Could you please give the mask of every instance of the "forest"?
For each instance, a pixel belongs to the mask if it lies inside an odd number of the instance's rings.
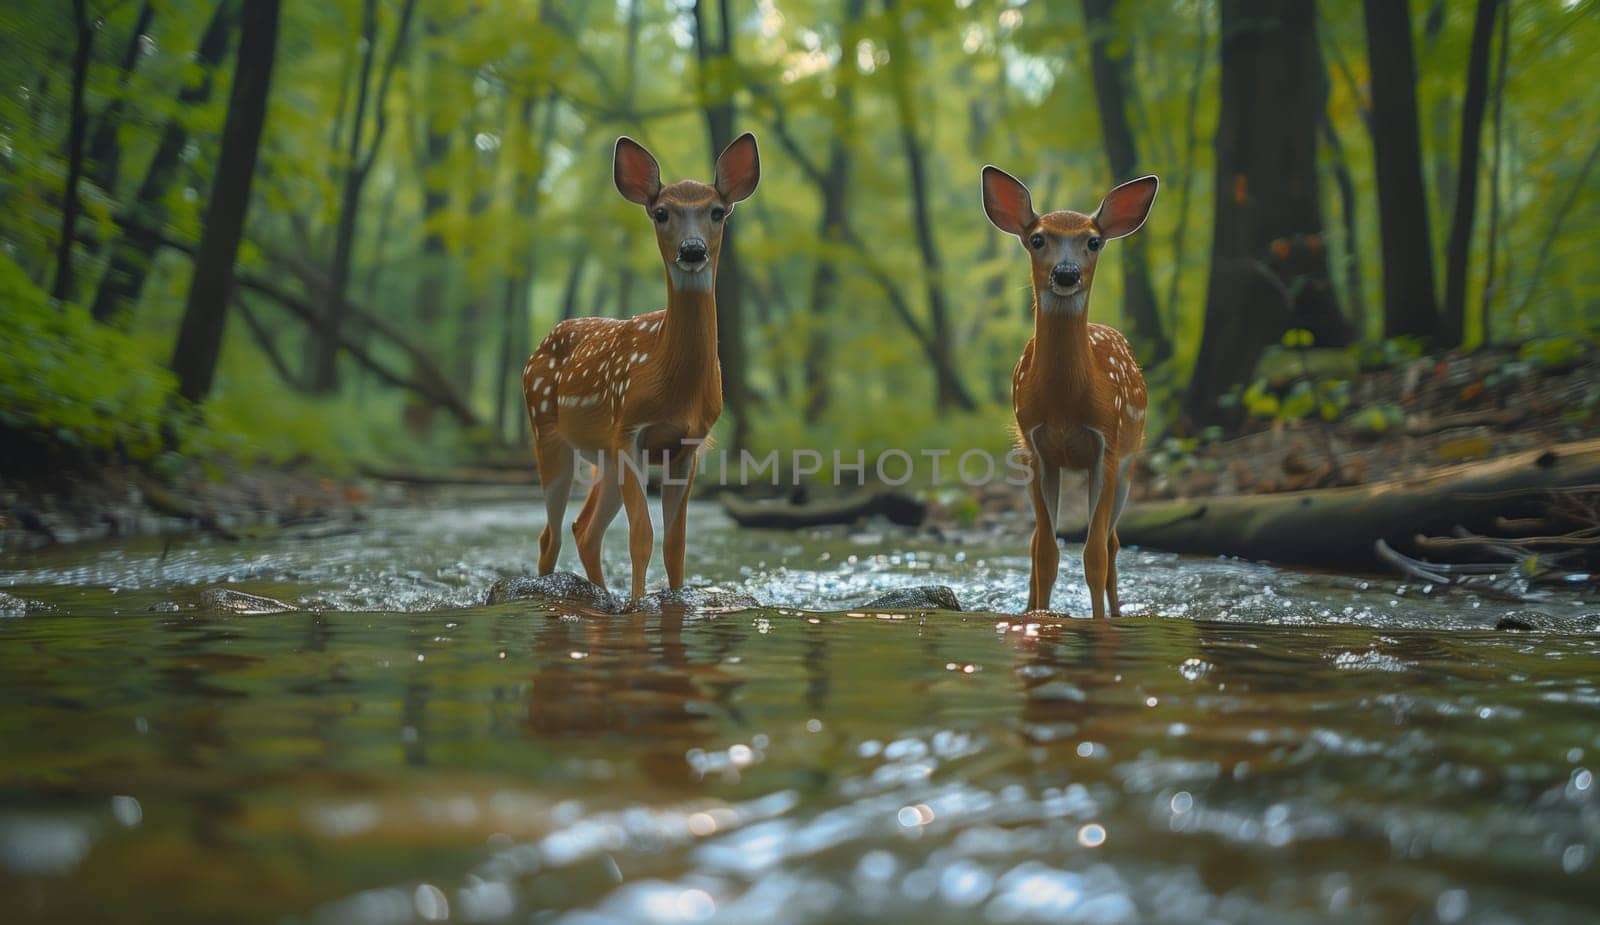
[[[1569,363],[1592,352],[1600,276],[1590,255],[1600,203],[1590,61],[1600,19],[1589,1],[1089,0],[1074,4],[993,0],[619,0],[615,4],[544,0],[19,0],[5,5],[0,109],[0,269],[7,321],[0,335],[0,430],[41,465],[110,459],[171,468],[219,458],[251,464],[310,460],[329,471],[531,458],[517,375],[534,344],[560,318],[634,315],[660,307],[665,294],[646,219],[612,188],[609,158],[618,134],[644,141],[671,177],[706,177],[714,155],[743,130],[761,139],[762,185],[732,223],[716,294],[726,409],[716,435],[726,447],[1005,446],[1010,371],[1032,325],[1024,257],[981,214],[978,169],[993,162],[1028,182],[1041,208],[1091,210],[1112,183],[1155,172],[1164,185],[1147,227],[1109,250],[1091,315],[1126,332],[1151,385],[1150,442],[1206,440],[1252,422],[1404,418],[1390,403],[1352,401],[1350,379],[1417,356],[1507,347],[1510,361]],[[1273,377],[1272,358],[1298,355],[1306,376]]]

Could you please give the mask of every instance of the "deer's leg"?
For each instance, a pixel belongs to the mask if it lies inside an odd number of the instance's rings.
[[[605,533],[621,507],[621,490],[615,476],[602,467],[599,476],[591,488],[583,508],[572,526],[582,564],[589,580],[601,587],[605,587],[601,552]]]
[[[1030,481],[1030,493],[1036,520],[1032,545],[1032,570],[1030,580],[1029,610],[1048,610],[1059,564],[1059,549],[1055,536],[1055,519],[1059,496],[1059,469],[1043,462],[1035,449],[1032,454],[1033,477]]]
[[[562,524],[575,468],[575,462],[570,451],[560,439],[547,438],[536,441],[536,456],[548,520],[540,536],[539,575],[548,575],[554,570],[560,552]]]
[[[686,508],[697,466],[696,447],[682,447],[671,455],[664,469],[661,492],[661,506],[664,529],[663,550],[669,588],[675,590],[683,587],[686,538]]]
[[[629,543],[632,568],[631,597],[636,600],[643,596],[645,580],[654,540],[643,476],[645,463],[637,449],[632,447],[615,455],[620,470],[622,499],[629,521]]]
[[[1118,584],[1117,557],[1120,550],[1120,540],[1116,528],[1126,504],[1131,484],[1127,477],[1128,460],[1124,460],[1119,469],[1118,480],[1109,521],[1107,579],[1106,589],[1109,614],[1113,617],[1121,617]]]
[[[1102,445],[1098,464],[1091,474],[1090,499],[1090,520],[1084,548],[1084,570],[1092,602],[1092,612],[1095,619],[1106,616],[1106,598],[1110,551],[1111,515],[1119,489],[1118,468],[1115,461]]]

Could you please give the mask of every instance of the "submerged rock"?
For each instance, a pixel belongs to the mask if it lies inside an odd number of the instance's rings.
[[[11,615],[29,613],[49,612],[56,610],[54,606],[38,600],[19,597],[6,592],[0,591],[0,615]]]
[[[865,604],[862,609],[901,610],[934,610],[961,611],[962,609],[953,590],[947,586],[939,585],[925,585],[895,589],[881,595]]]
[[[667,610],[678,610],[695,613],[729,613],[757,608],[761,606],[755,598],[746,594],[725,591],[714,588],[692,588],[673,590],[665,589],[647,594],[632,603],[626,608],[628,612],[647,613],[657,613]]]
[[[584,577],[571,572],[557,572],[541,576],[518,576],[502,578],[492,584],[485,603],[492,605],[514,602],[530,602],[543,605],[555,605],[575,607],[602,613],[615,613],[619,609],[616,599],[604,588],[599,587]]]
[[[1576,634],[1595,633],[1600,627],[1592,614],[1576,619],[1556,617],[1536,612],[1518,612],[1500,617],[1494,625],[1494,630],[1505,631],[1519,631]]]
[[[223,588],[211,588],[201,592],[197,609],[203,612],[248,615],[256,615],[294,612],[300,608],[277,599]]]

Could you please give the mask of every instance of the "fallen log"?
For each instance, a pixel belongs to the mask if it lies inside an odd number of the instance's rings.
[[[531,465],[520,470],[482,466],[465,467],[446,470],[433,470],[361,465],[358,469],[363,476],[381,481],[418,485],[445,486],[480,486],[493,485],[524,486],[538,483],[537,470]]]
[[[721,495],[721,503],[726,513],[742,527],[797,529],[819,526],[849,524],[870,516],[881,515],[897,525],[920,526],[926,515],[926,503],[911,495],[895,491],[878,490],[861,492],[842,497],[795,503],[786,500],[772,501],[759,501],[744,499],[730,493]]]
[[[1600,438],[1485,461],[1439,468],[1412,478],[1331,489],[1134,504],[1123,517],[1118,530],[1121,543],[1182,553],[1231,556],[1294,565],[1358,571],[1382,570],[1387,563],[1374,547],[1378,539],[1404,555],[1420,556],[1419,535],[1449,535],[1459,527],[1477,533],[1492,532],[1497,518],[1542,517],[1552,493],[1600,481]],[[1085,530],[1081,526],[1061,532],[1068,541],[1082,541]]]

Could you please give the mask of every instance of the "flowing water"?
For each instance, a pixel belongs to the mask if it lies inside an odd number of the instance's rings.
[[[1125,551],[1123,620],[1024,620],[1025,536],[949,545],[889,532],[796,534],[738,531],[707,506],[690,524],[690,581],[753,594],[769,608],[714,616],[596,616],[480,602],[494,578],[528,570],[539,514],[529,499],[459,499],[435,507],[378,511],[358,534],[68,548],[0,562],[0,586],[56,610],[0,614],[0,921],[400,923],[419,921],[609,923],[1398,921],[1445,922],[1592,921],[1600,914],[1600,633],[1494,632],[1507,603],[1388,579],[1316,576],[1251,564]],[[972,613],[886,614],[852,610],[878,590],[926,582],[951,585]],[[248,616],[176,609],[217,585],[282,598],[303,612]],[[1533,608],[1577,626],[1595,625],[1586,602],[1567,596]],[[1071,614],[1088,609],[1069,549],[1056,604]],[[612,585],[626,584],[621,527],[607,543]]]

